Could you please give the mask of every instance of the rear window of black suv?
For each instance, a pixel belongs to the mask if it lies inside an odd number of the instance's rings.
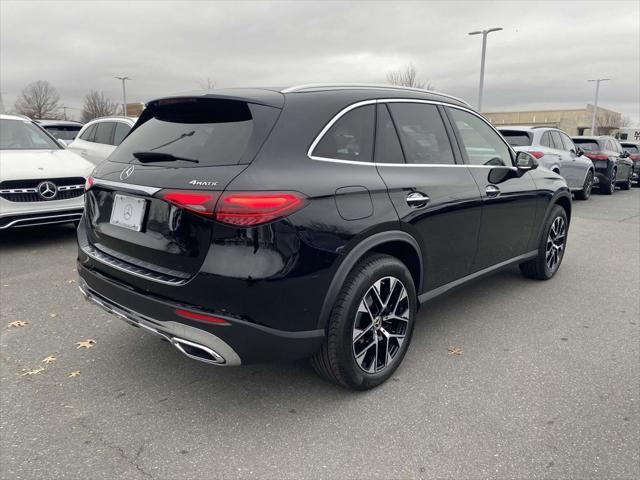
[[[254,157],[275,123],[280,112],[277,108],[235,100],[196,98],[180,98],[156,101],[149,105],[143,113],[135,127],[122,143],[110,156],[109,160],[122,163],[138,163],[133,153],[148,152],[170,155],[177,158],[188,159],[193,161],[178,160],[159,162],[154,160],[153,165],[168,165],[184,167],[205,167],[249,163]]]

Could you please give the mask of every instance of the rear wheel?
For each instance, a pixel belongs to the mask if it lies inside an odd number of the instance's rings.
[[[592,171],[589,171],[586,176],[583,186],[582,190],[576,192],[575,197],[581,200],[587,200],[590,196],[593,185],[594,179],[594,175]]]
[[[360,261],[350,273],[342,288],[332,311],[325,340],[321,348],[311,359],[312,366],[320,375],[333,382],[348,388],[363,390],[374,388],[388,379],[401,363],[411,340],[416,311],[416,293],[412,278],[406,266],[395,257],[379,254],[372,254]]]
[[[599,184],[599,188],[600,194],[609,195],[613,194],[615,190],[616,180],[616,170],[614,169],[610,178],[602,180]]]
[[[560,206],[556,204],[553,208],[545,224],[542,237],[538,249],[538,255],[534,258],[519,265],[521,271],[525,277],[541,280],[547,280],[553,277],[559,268],[563,258],[566,245],[568,229],[568,220],[565,210]]]

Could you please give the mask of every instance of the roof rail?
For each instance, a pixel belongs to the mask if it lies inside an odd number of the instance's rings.
[[[304,84],[290,87],[280,90],[282,94],[301,92],[308,90],[327,88],[335,88],[354,89],[367,88],[384,89],[399,90],[412,91],[416,92],[434,94],[449,98],[460,102],[469,105],[466,101],[454,96],[435,91],[424,89],[384,84],[370,84],[348,83],[318,83],[314,84]]]

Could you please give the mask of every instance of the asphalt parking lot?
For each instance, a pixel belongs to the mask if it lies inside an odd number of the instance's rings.
[[[318,379],[306,362],[255,365],[230,369],[211,367],[185,358],[175,349],[84,302],[76,287],[74,229],[65,226],[0,233],[1,399],[0,437],[2,478],[10,479],[332,478],[640,478],[640,188],[627,192],[617,191],[611,198],[595,194],[588,202],[575,202],[566,258],[557,276],[547,283],[526,280],[513,268],[428,305],[421,311],[410,350],[393,380],[371,392],[351,393]],[[96,340],[92,349],[77,348],[76,341]],[[460,348],[462,355],[450,355],[449,348]],[[15,321],[29,322],[22,326],[8,326]]]

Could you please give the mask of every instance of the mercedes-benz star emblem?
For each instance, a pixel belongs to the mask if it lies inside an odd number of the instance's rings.
[[[53,182],[49,181],[44,181],[39,183],[37,187],[37,192],[42,198],[46,200],[50,200],[56,197],[57,193],[57,186]]]
[[[123,215],[126,221],[131,219],[133,212],[133,208],[131,204],[127,204],[124,208]]]
[[[120,180],[124,180],[131,176],[134,171],[135,167],[136,166],[132,165],[130,166],[125,168],[120,174]]]

